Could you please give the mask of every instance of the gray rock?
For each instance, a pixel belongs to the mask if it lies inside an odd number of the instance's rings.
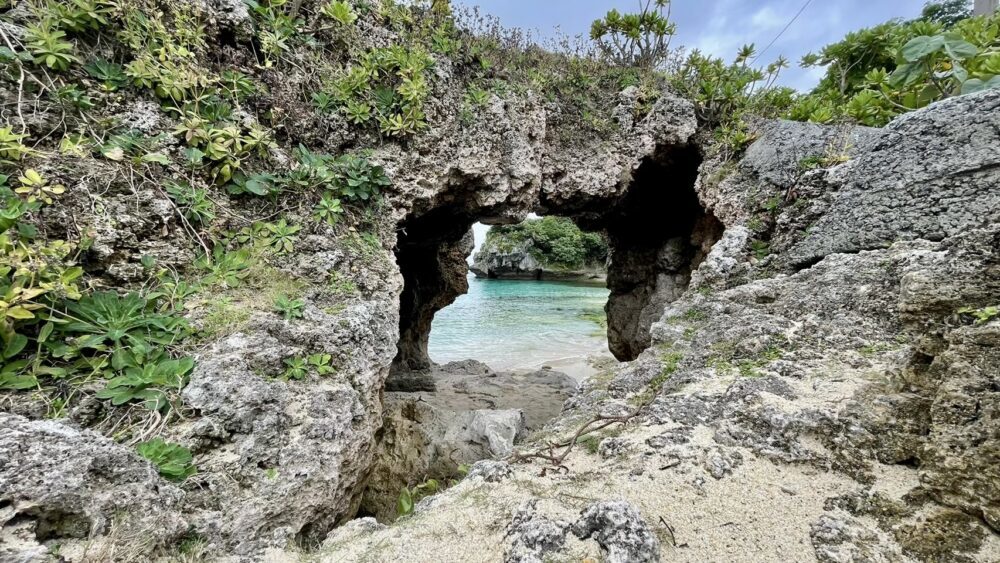
[[[570,527],[569,523],[561,521],[554,521],[537,513],[537,499],[527,502],[518,509],[507,528],[506,535],[510,543],[505,555],[504,563],[542,563],[546,560],[546,556],[560,551],[564,545]]]
[[[513,473],[511,466],[507,463],[502,461],[486,460],[482,460],[472,465],[468,474],[468,478],[480,478],[486,482],[493,483],[500,482],[511,477]]]
[[[718,480],[733,472],[743,461],[742,455],[737,451],[729,449],[717,448],[713,448],[705,453],[703,465],[712,477]]]
[[[187,524],[181,514],[182,491],[160,477],[156,469],[133,450],[91,431],[75,429],[55,421],[30,421],[22,417],[0,413],[0,538],[8,537],[0,546],[0,559],[6,561],[33,560],[48,549],[42,545],[61,545],[63,553],[80,555],[80,549],[96,553],[108,550],[129,551],[137,557],[148,556],[153,550],[170,544],[186,532]],[[106,539],[113,532],[116,538]]]
[[[656,562],[660,561],[660,542],[636,509],[625,501],[606,501],[593,504],[582,512],[581,517],[572,525],[572,533],[582,539],[595,539],[606,553],[608,563],[627,563]]]
[[[384,524],[379,523],[375,518],[369,517],[353,519],[341,526],[331,531],[322,544],[322,548],[327,550],[334,549],[340,544],[346,542],[360,539],[387,528]]]
[[[995,89],[949,99],[896,119],[884,129],[860,142],[855,150],[856,157],[837,170],[836,183],[840,186],[830,206],[801,242],[792,247],[783,261],[799,266],[813,263],[827,254],[885,247],[896,241],[916,239],[938,240],[993,222],[1000,214],[1000,191],[996,190],[996,172],[1000,159],[995,149],[1000,142],[1000,92]]]
[[[200,414],[187,429],[186,440],[198,446],[205,487],[191,494],[199,506],[214,506],[211,510],[195,510],[192,522],[196,531],[216,550],[250,557],[268,548],[284,547],[295,539],[320,543],[339,520],[354,514],[373,455],[372,441],[381,423],[380,391],[394,352],[390,335],[396,319],[377,301],[355,303],[341,312],[340,321],[308,306],[306,318],[291,323],[268,314],[252,318],[249,332],[226,338],[201,357],[183,394],[184,402]],[[331,353],[336,372],[320,377],[313,375],[302,381],[278,380],[284,358],[313,353]]]
[[[822,515],[811,527],[810,535],[817,559],[822,563],[852,563],[860,561],[876,563],[893,563],[907,561],[902,555],[898,546],[888,542],[875,530],[858,519],[848,516]]]
[[[598,454],[604,458],[611,458],[622,457],[628,453],[630,442],[623,438],[606,438],[601,440],[598,446]]]

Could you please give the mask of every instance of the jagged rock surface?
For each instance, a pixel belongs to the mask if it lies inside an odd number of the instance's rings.
[[[386,392],[384,401],[385,413],[373,465],[369,473],[361,511],[388,523],[395,519],[397,499],[401,488],[417,486],[420,481],[433,478],[443,483],[460,476],[458,468],[482,460],[503,459],[510,455],[516,442],[558,414],[564,402],[577,388],[576,382],[564,374],[547,370],[527,374],[496,373],[480,362],[464,361],[436,367],[425,374],[435,383],[435,391]],[[494,480],[500,469],[486,471],[487,480]]]
[[[44,561],[49,553],[43,542],[59,542],[65,557],[75,559],[107,560],[126,557],[147,558],[153,550],[175,541],[187,531],[187,523],[179,510],[182,491],[159,476],[155,467],[135,453],[94,432],[77,430],[54,421],[32,421],[22,417],[0,413],[0,561]]]
[[[609,490],[633,505],[659,538],[657,555],[669,560],[786,561],[994,561],[1000,556],[997,516],[997,356],[998,318],[977,321],[958,310],[995,306],[999,298],[1000,229],[995,148],[1000,145],[1000,93],[993,91],[943,102],[904,117],[883,130],[830,128],[782,122],[763,124],[761,138],[735,167],[706,162],[696,188],[701,201],[727,230],[691,274],[692,288],[670,303],[651,331],[651,346],[636,359],[590,381],[538,438],[538,446],[564,439],[596,413],[621,417],[656,385],[650,407],[616,435],[600,436],[593,454],[577,449],[556,469],[543,460],[513,466],[514,476],[493,483],[473,478],[440,495],[406,527],[415,534],[441,535],[451,521],[464,521],[462,541],[398,542],[387,532],[360,537],[331,557],[352,560],[377,545],[383,554],[430,560],[434,552],[456,561],[473,554],[463,546],[469,542],[519,560],[543,559],[546,551],[583,559],[601,553],[564,533],[585,499],[610,500]],[[529,541],[513,522],[538,522],[531,530],[552,529],[544,541]],[[830,155],[820,169],[802,170],[803,158]]]

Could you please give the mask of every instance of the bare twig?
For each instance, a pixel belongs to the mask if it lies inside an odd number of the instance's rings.
[[[513,455],[511,459],[514,462],[524,462],[534,459],[547,460],[555,469],[569,471],[563,463],[580,439],[587,434],[598,431],[616,424],[625,424],[640,415],[645,408],[652,402],[649,400],[627,415],[618,416],[596,415],[584,424],[573,434],[571,438],[561,443],[550,443],[545,447],[534,452],[518,453]],[[557,453],[556,450],[562,448],[561,452]]]

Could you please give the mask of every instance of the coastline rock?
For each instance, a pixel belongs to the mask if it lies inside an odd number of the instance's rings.
[[[530,250],[528,243],[504,252],[497,248],[484,246],[475,256],[469,270],[479,278],[490,279],[566,281],[602,282],[606,279],[607,274],[603,264],[592,264],[587,267],[577,268],[559,268],[540,261]]]
[[[127,553],[137,558],[148,557],[153,550],[172,544],[186,532],[188,525],[181,513],[182,491],[159,476],[155,467],[132,450],[92,431],[75,429],[57,421],[46,420],[32,421],[19,416],[0,413],[0,540],[0,559],[7,561],[49,561],[49,548],[57,544],[64,557],[77,560],[86,556],[99,559]]]
[[[548,370],[524,374],[496,373],[480,362],[466,361],[447,364],[422,373],[435,383],[435,391],[387,392],[385,396],[385,415],[374,463],[368,478],[361,508],[364,513],[374,515],[382,521],[391,521],[395,516],[396,500],[401,489],[419,484],[414,479],[434,478],[443,483],[460,476],[458,467],[486,460],[500,460],[510,455],[514,446],[528,431],[537,429],[560,412],[563,403],[576,389],[576,382],[564,374]],[[504,474],[503,465],[472,466],[482,472],[488,482]]]

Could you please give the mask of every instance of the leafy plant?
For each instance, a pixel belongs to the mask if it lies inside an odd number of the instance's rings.
[[[281,183],[281,179],[274,175],[265,173],[248,176],[238,172],[233,178],[233,181],[227,186],[227,190],[230,194],[235,195],[250,194],[258,196],[273,196],[279,194],[282,190]]]
[[[171,182],[166,185],[166,191],[175,202],[182,210],[184,217],[195,224],[207,224],[215,218],[215,204],[209,199],[207,190],[194,188],[185,182]]]
[[[314,106],[317,110],[325,112],[335,107],[336,101],[334,97],[325,92],[317,92],[313,94],[311,99]]]
[[[487,90],[471,84],[467,89],[465,96],[465,100],[468,105],[478,107],[485,106],[489,99],[490,92]]]
[[[351,121],[359,124],[366,123],[374,118],[383,134],[402,136],[414,134],[424,129],[427,125],[423,107],[430,92],[425,71],[433,64],[430,56],[421,48],[408,49],[400,46],[370,50],[353,66],[339,76],[334,82],[331,94]]]
[[[996,52],[1000,44],[1000,15],[964,18],[950,6],[943,15],[907,22],[894,21],[848,34],[842,41],[827,46],[818,54],[810,54],[803,58],[803,66],[826,66],[826,75],[812,93],[797,100],[789,112],[789,118],[827,123],[839,119],[848,119],[870,126],[882,126],[897,115],[920,108],[940,99],[1000,86],[1000,53]]]
[[[90,76],[102,82],[101,87],[104,90],[110,92],[118,90],[128,82],[128,78],[122,66],[104,59],[98,58],[93,61],[84,67]]]
[[[351,155],[343,155],[337,161],[339,173],[335,180],[334,185],[338,188],[341,195],[349,200],[358,200],[367,201],[378,195],[381,189],[391,184],[382,167],[371,164],[367,159]]]
[[[313,153],[300,146],[297,152],[298,165],[284,182],[289,186],[304,189],[314,189],[318,188],[336,191],[341,197],[353,201],[368,201],[379,195],[382,188],[392,184],[382,167],[373,164],[364,157],[348,154],[334,158],[328,155]]]
[[[753,254],[758,260],[762,260],[770,255],[770,248],[769,244],[763,241],[759,240],[752,240],[751,243],[751,250]]]
[[[267,233],[264,239],[265,243],[274,251],[279,254],[291,253],[294,249],[294,243],[297,238],[297,233],[301,230],[301,226],[288,224],[286,219],[282,219],[275,223],[264,223],[263,226]]]
[[[65,191],[65,187],[59,184],[51,184],[33,169],[27,169],[19,179],[20,186],[13,191],[18,194],[24,196],[29,204],[38,201],[48,204],[52,204],[52,196],[62,195]]]
[[[991,307],[978,308],[964,307],[957,312],[961,315],[968,315],[973,317],[975,324],[979,325],[984,324],[990,321],[994,318],[1000,315],[1000,306],[989,306]]]
[[[25,156],[30,154],[31,150],[22,143],[28,136],[24,134],[15,134],[11,127],[2,127],[0,130],[0,157],[3,161],[12,163],[20,160]]]
[[[171,481],[182,482],[198,472],[193,463],[193,456],[189,450],[180,445],[166,442],[159,437],[137,445],[138,453],[155,465],[163,477]]]
[[[52,70],[61,71],[67,70],[71,64],[80,61],[74,54],[74,47],[72,43],[66,40],[66,33],[56,27],[52,20],[45,19],[27,28],[25,34],[26,43],[33,57],[36,64],[45,66]]]
[[[55,93],[60,102],[67,106],[82,110],[90,109],[94,107],[94,102],[86,92],[73,83],[59,88]]]
[[[353,24],[359,17],[348,2],[344,0],[332,0],[322,7],[322,13],[327,16],[343,25],[347,26]]]
[[[285,359],[284,362],[286,369],[282,376],[285,380],[303,380],[308,374],[309,369],[305,359],[298,357],[292,357],[294,358]]]
[[[676,32],[676,25],[670,21],[671,0],[641,0],[639,13],[623,14],[614,9],[608,12],[604,18],[596,20],[591,25],[590,38],[595,41],[602,54],[617,65],[655,68],[665,61],[669,52],[670,40]]]
[[[273,66],[275,61],[292,48],[293,40],[298,33],[298,28],[302,21],[293,14],[289,14],[282,10],[285,0],[245,0],[258,23],[257,36],[261,46],[261,51],[265,58],[265,67]]]
[[[334,370],[331,364],[332,360],[332,356],[329,354],[312,354],[307,359],[307,363],[311,369],[313,369],[317,374],[321,376],[333,373]]]
[[[325,193],[322,197],[320,201],[314,208],[314,217],[319,221],[323,221],[332,226],[336,224],[341,216],[344,212],[339,199],[334,197],[329,193]]]
[[[224,70],[220,76],[220,87],[232,98],[239,100],[245,99],[258,92],[259,88],[253,80],[242,72],[233,70]]]
[[[469,466],[464,464],[457,467],[456,472],[458,478],[450,480],[446,485],[436,479],[430,478],[419,484],[413,487],[404,487],[401,491],[397,501],[397,516],[402,517],[412,514],[417,502],[424,497],[436,494],[444,489],[448,486],[453,486],[458,483],[458,479],[466,476],[470,470]]]
[[[85,296],[78,301],[66,303],[66,321],[57,324],[57,331],[75,338],[77,347],[104,350],[110,345],[117,349],[128,347],[141,351],[149,352],[160,347],[173,344],[185,335],[186,321],[180,317],[156,312],[151,302],[144,296],[135,292],[122,296],[112,291],[102,291]]]
[[[215,245],[210,256],[204,254],[195,260],[195,267],[208,272],[201,282],[210,285],[222,285],[229,288],[234,288],[241,285],[245,277],[249,274],[248,270],[252,264],[249,251],[245,249],[233,251],[227,251],[223,245]]]
[[[142,401],[145,408],[155,411],[161,410],[170,404],[165,390],[180,390],[187,384],[187,377],[194,366],[194,361],[191,357],[178,360],[168,359],[125,368],[125,375],[112,378],[107,383],[104,389],[95,394],[97,398],[110,400],[113,405],[118,406],[133,401]]]
[[[924,7],[922,11],[922,19],[943,24],[947,26],[953,25],[972,16],[971,3],[969,0],[944,0],[940,2],[928,2]]]
[[[287,320],[302,318],[304,313],[305,301],[301,299],[292,299],[285,295],[279,295],[274,302],[274,309],[278,312]]]
[[[109,0],[67,0],[60,2],[54,2],[47,5],[59,26],[75,33],[81,33],[91,30],[97,30],[104,26],[108,25],[114,3]]]
[[[691,53],[671,78],[671,82],[676,89],[693,101],[702,119],[715,128],[715,137],[722,151],[729,156],[743,150],[753,139],[746,120],[751,115],[770,117],[778,115],[791,105],[793,90],[774,87],[782,70],[788,67],[788,63],[783,57],[765,67],[753,67],[750,62],[756,58],[755,45],[745,45],[739,50],[733,63],[727,64],[722,59],[705,56],[697,50]]]

